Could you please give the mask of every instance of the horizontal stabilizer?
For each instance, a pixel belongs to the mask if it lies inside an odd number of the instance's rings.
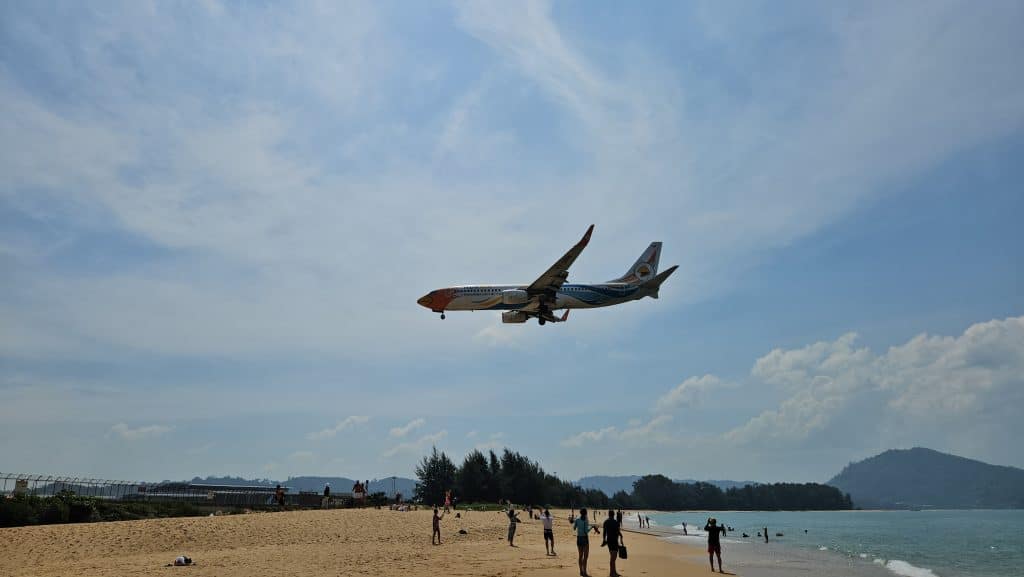
[[[658,297],[658,292],[661,285],[670,276],[675,272],[679,265],[675,265],[657,275],[643,285],[643,288],[648,290],[651,297],[657,299]]]

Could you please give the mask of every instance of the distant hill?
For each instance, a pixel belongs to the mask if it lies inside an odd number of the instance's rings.
[[[855,506],[862,508],[1024,508],[1024,469],[989,464],[924,448],[915,448],[907,450],[890,450],[856,463],[851,463],[827,483],[851,495]]]
[[[632,492],[634,482],[642,477],[636,475],[626,475],[622,476],[589,476],[581,478],[577,483],[583,489],[599,489],[610,497],[619,491]],[[749,485],[757,485],[758,483],[751,481],[708,480],[703,482],[718,486],[722,490]],[[695,483],[695,480],[687,479],[674,481],[681,483]]]
[[[273,486],[279,483],[284,486],[289,487],[293,492],[308,491],[321,492],[328,482],[334,492],[350,492],[355,480],[343,477],[301,476],[291,477],[283,481],[278,481],[267,479],[248,479],[240,477],[225,477],[209,476],[205,478],[195,477],[190,481],[195,484],[207,484],[241,486]],[[408,497],[412,495],[416,480],[401,477],[397,477],[394,482],[395,490]],[[370,493],[382,492],[392,495],[392,478],[376,479],[370,481]]]

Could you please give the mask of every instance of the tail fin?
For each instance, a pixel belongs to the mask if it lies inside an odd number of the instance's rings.
[[[662,243],[660,242],[652,242],[639,258],[623,276],[608,282],[617,283],[642,284],[654,278],[657,274],[658,265],[659,261]]]
[[[675,271],[678,267],[678,265],[674,265],[665,271],[657,275],[653,278],[644,283],[643,287],[647,292],[647,296],[657,299],[661,284],[665,282]]]

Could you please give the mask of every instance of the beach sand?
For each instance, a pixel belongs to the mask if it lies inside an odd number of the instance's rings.
[[[558,511],[555,529],[557,557],[545,555],[541,523],[522,514],[513,549],[506,544],[507,518],[500,512],[463,512],[461,520],[447,514],[442,521],[443,545],[431,546],[431,511],[406,512],[369,509],[275,512],[238,515],[81,524],[54,525],[0,529],[0,576],[124,576],[128,575],[251,576],[473,576],[504,577],[533,575],[547,577],[577,575],[575,538],[567,521],[568,512]],[[702,551],[696,547],[667,543],[652,536],[626,532],[629,560],[619,560],[618,570],[625,576],[688,576],[709,574]],[[589,574],[596,577],[608,576],[608,554],[597,535],[592,535]],[[196,567],[165,567],[180,553],[194,558]]]

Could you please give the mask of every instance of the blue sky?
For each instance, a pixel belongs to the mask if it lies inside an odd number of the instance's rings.
[[[1024,82],[1017,60],[1024,49],[1020,3],[905,2],[901,3],[437,3],[228,3],[40,3],[0,6],[0,397],[0,469],[148,479],[208,474],[406,476],[432,443],[458,457],[471,448],[513,447],[565,477],[661,471],[678,477],[824,481],[848,462],[891,447],[919,445],[1023,467],[1021,411],[1024,406],[1023,166]],[[476,282],[531,282],[593,223],[595,238],[573,269],[572,281],[600,281],[620,275],[652,239],[665,242],[661,265],[681,265],[658,299],[576,314],[564,326],[503,326],[497,313],[452,313],[443,323],[414,302],[433,287]]]

